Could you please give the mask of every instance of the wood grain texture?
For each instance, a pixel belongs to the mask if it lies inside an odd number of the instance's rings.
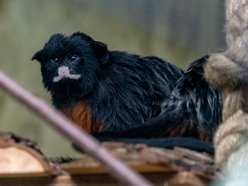
[[[213,162],[212,157],[204,153],[200,153],[181,148],[168,149],[147,147],[145,144],[130,144],[115,142],[104,142],[103,146],[110,150],[111,154],[125,162],[130,167],[144,176],[156,186],[176,186],[180,185],[189,186],[207,186],[214,180],[219,179],[219,174]],[[23,172],[21,171],[9,174],[3,173],[5,172],[0,173],[0,185],[17,186],[21,185],[30,186],[79,186],[83,185],[92,186],[109,186],[122,185],[112,177],[104,167],[90,155],[85,154],[81,159],[74,160],[68,163],[61,163],[59,167],[64,170],[64,174],[57,176],[53,176],[47,172],[43,171]],[[29,159],[26,163],[32,164]],[[7,168],[12,165],[6,165]]]
[[[1,176],[16,173],[22,174],[37,173],[43,173],[47,175],[57,175],[62,174],[62,169],[58,166],[50,161],[36,146],[36,143],[32,141],[15,135],[11,133],[0,133],[0,174]]]

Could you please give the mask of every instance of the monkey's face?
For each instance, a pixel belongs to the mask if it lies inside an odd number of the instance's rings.
[[[108,51],[106,45],[99,42],[95,41],[87,35],[80,33],[75,33],[67,37],[61,34],[57,34],[53,35],[45,45],[43,49],[38,52],[32,57],[40,62],[44,86],[53,94],[65,94],[69,96],[83,96],[90,92],[99,77],[101,65],[102,65],[108,61]]]

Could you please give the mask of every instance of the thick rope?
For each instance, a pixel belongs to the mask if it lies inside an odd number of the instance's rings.
[[[219,90],[220,90],[223,96],[223,122],[220,126],[215,135],[214,142],[216,153],[215,158],[216,164],[223,168],[229,168],[237,164],[238,159],[243,156],[247,156],[241,148],[248,144],[248,0],[226,0],[226,33],[227,51],[211,55],[205,69],[205,76],[209,82],[215,86]],[[248,159],[244,158],[242,164],[248,165]],[[241,152],[243,153],[236,153]]]

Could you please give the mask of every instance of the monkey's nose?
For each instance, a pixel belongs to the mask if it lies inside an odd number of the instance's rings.
[[[69,68],[65,66],[62,66],[58,68],[58,74],[64,76],[71,74],[70,73]]]

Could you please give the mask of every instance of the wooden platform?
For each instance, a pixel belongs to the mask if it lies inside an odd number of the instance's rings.
[[[180,185],[201,186],[210,185],[211,182],[219,178],[219,174],[214,165],[212,158],[206,154],[194,152],[186,149],[176,148],[172,150],[157,148],[150,148],[141,144],[135,145],[112,142],[107,142],[102,144],[109,149],[113,155],[114,155],[125,162],[134,169],[139,172],[152,182],[154,185],[169,186]],[[59,162],[49,162],[50,169],[48,168],[43,171],[20,172],[4,173],[0,173],[0,185],[7,186],[47,186],[45,185],[54,186],[79,186],[83,185],[92,186],[103,186],[120,185],[99,163],[86,154],[82,159],[72,161],[68,163],[64,163],[56,164]],[[50,160],[45,157],[45,162]],[[0,158],[0,164],[3,159]],[[28,164],[31,162],[25,162]]]

